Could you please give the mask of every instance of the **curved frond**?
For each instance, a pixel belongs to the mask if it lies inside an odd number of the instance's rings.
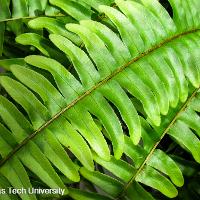
[[[11,49],[7,49],[11,39],[13,40],[12,43],[14,43],[13,33],[17,36],[23,33],[34,31],[28,27],[27,28],[27,23],[32,19],[36,19],[36,22],[38,17],[42,17],[49,22],[50,27],[52,22],[56,23],[59,27],[58,30],[60,31],[64,23],[71,22],[75,22],[84,19],[91,19],[92,15],[98,15],[97,9],[99,5],[111,5],[112,1],[108,0],[88,1],[80,0],[76,1],[72,0],[65,1],[51,0],[53,1],[41,0],[1,0],[0,3],[0,56],[3,55],[2,59],[12,57],[13,55],[16,57],[22,57],[18,52],[23,50],[20,46],[16,46],[18,51]],[[75,37],[75,35],[65,30],[64,33],[65,37],[67,35],[71,39],[76,39],[78,44],[80,43],[79,39]],[[42,31],[36,31],[36,34],[43,35]],[[39,27],[34,27],[34,22],[30,27],[42,29]],[[48,29],[48,26],[44,27]],[[92,12],[91,8],[94,9]]]
[[[88,1],[89,6],[83,1],[74,1],[50,0],[51,3],[59,7],[77,19],[84,19],[77,23],[67,23],[65,26],[55,19],[41,17],[29,22],[31,27],[37,29],[46,29],[50,32],[48,40],[34,33],[27,33],[18,36],[16,40],[22,44],[35,46],[45,55],[31,55],[24,58],[25,64],[8,62],[10,73],[1,75],[0,80],[1,85],[6,91],[8,97],[0,96],[0,151],[1,155],[0,172],[3,177],[0,181],[0,185],[11,185],[16,188],[25,187],[32,187],[30,179],[32,173],[48,187],[65,189],[65,195],[76,200],[95,199],[155,199],[152,195],[144,189],[143,185],[156,189],[167,197],[172,198],[176,197],[178,192],[176,187],[181,187],[184,183],[182,172],[171,156],[159,149],[160,142],[167,134],[178,144],[192,155],[196,162],[200,163],[200,144],[199,109],[200,99],[199,92],[200,82],[199,43],[200,29],[199,11],[200,5],[198,0],[169,0],[174,11],[173,20],[157,0],[147,0],[135,1],[116,0],[114,7],[109,6],[112,2],[106,1],[96,9],[106,15],[108,23],[100,22],[90,19],[92,11],[88,8],[100,5],[100,1]],[[92,184],[89,191],[78,190],[73,188],[73,183],[80,182],[80,176],[86,182]],[[21,196],[22,199],[37,199],[34,195]],[[59,54],[54,49],[49,45],[53,45],[59,49]],[[67,70],[69,63],[73,66],[72,71]],[[81,49],[76,39],[83,44]],[[68,189],[66,182],[72,184]],[[66,56],[68,61],[62,62]],[[187,8],[188,4],[192,10]]]

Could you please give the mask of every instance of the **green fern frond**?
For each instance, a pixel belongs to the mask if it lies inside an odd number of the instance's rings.
[[[60,0],[50,0],[51,3],[79,18],[87,18],[77,23],[67,23],[65,27],[57,19],[39,18],[29,22],[31,27],[37,29],[47,28],[50,33],[49,40],[59,49],[60,53],[53,52],[53,56],[49,52],[54,50],[47,45],[42,47],[40,41],[46,40],[33,32],[20,35],[15,39],[20,43],[37,46],[45,56],[37,55],[31,55],[26,57],[23,65],[16,63],[11,66],[8,62],[10,73],[0,75],[0,83],[7,93],[9,98],[0,95],[0,152],[1,156],[0,167],[0,187],[6,187],[10,185],[16,188],[31,188],[33,184],[31,177],[32,173],[37,176],[33,180],[41,181],[50,188],[60,188],[65,189],[66,198],[72,198],[76,200],[127,199],[147,200],[154,199],[153,195],[144,189],[143,185],[156,189],[167,197],[172,198],[176,197],[178,192],[176,187],[181,187],[184,183],[182,173],[174,159],[158,148],[160,143],[167,134],[178,144],[192,155],[196,162],[200,163],[200,118],[198,114],[200,102],[199,90],[200,84],[199,42],[200,30],[200,16],[198,11],[200,4],[199,0],[170,0],[173,11],[173,20],[157,0],[126,1],[122,0],[115,0],[116,6],[110,7],[110,1],[106,1],[96,9],[104,13],[110,21],[106,24],[89,19],[89,13],[84,12],[86,3],[82,0],[76,11],[69,6],[75,5],[76,1],[67,2]],[[88,182],[94,187],[88,191],[73,189],[73,183]],[[75,72],[70,72],[60,58],[67,57]],[[20,198],[24,200],[31,199],[37,199],[35,195],[21,194]],[[88,1],[90,6],[98,6],[102,1]],[[76,38],[85,45],[80,48]],[[123,130],[122,121],[129,130]],[[59,196],[50,196],[49,199],[59,198]],[[13,198],[6,194],[7,199]],[[131,159],[132,163],[127,161]]]
[[[29,32],[34,31],[27,28],[27,24],[30,19],[38,18],[39,16],[44,18],[49,17],[46,21],[57,20],[56,24],[57,22],[61,27],[63,19],[65,22],[69,21],[71,22],[84,19],[91,19],[92,15],[95,15],[95,11],[98,7],[98,5],[110,5],[114,2],[110,0],[95,0],[91,1],[77,0],[79,1],[74,0],[62,1],[64,0],[59,1],[35,0],[1,0],[0,3],[0,56],[10,57],[10,52],[6,52],[5,48],[7,43],[6,39],[13,36],[10,32],[16,34],[14,35],[19,35],[25,32]],[[65,34],[72,38],[75,36],[65,30]],[[91,8],[95,9],[92,12]],[[38,34],[42,34],[40,31]]]

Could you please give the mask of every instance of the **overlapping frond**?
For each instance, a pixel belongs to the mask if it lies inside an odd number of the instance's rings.
[[[135,199],[139,200],[154,199],[152,195],[143,188],[142,183],[159,191],[169,198],[177,196],[177,190],[175,186],[181,187],[184,182],[182,174],[176,163],[169,155],[157,148],[162,138],[168,133],[182,147],[192,154],[195,160],[200,164],[200,140],[199,113],[200,107],[199,88],[200,84],[199,41],[200,16],[198,12],[200,5],[199,0],[187,1],[170,0],[174,13],[173,20],[157,0],[126,1],[122,0],[115,0],[116,8],[104,5],[99,6],[97,10],[104,13],[110,21],[108,26],[102,23],[88,19],[81,20],[80,23],[67,23],[65,27],[55,19],[47,18],[38,18],[29,22],[30,26],[37,29],[46,28],[51,32],[49,39],[60,51],[60,55],[65,55],[73,65],[75,73],[69,71],[65,65],[52,57],[44,47],[40,49],[47,57],[39,55],[26,56],[24,65],[16,64],[8,67],[12,74],[0,76],[0,83],[7,92],[10,98],[0,96],[0,115],[1,119],[0,130],[0,151],[2,158],[0,162],[0,173],[4,176],[0,180],[2,186],[11,185],[16,188],[31,187],[30,177],[31,172],[50,188],[64,188],[66,195],[78,200],[107,199]],[[80,182],[80,175],[86,180],[103,190],[105,194],[98,194],[94,188],[91,192],[68,188],[66,183]],[[44,40],[31,33],[18,36],[17,41],[24,44],[42,45],[39,41]],[[67,12],[68,10],[78,17],[87,14],[87,12],[75,12],[66,2],[59,0],[49,1]],[[20,195],[22,199],[36,199],[35,195]],[[89,1],[93,7],[99,5],[99,1]],[[77,39],[84,44],[83,50],[78,46]],[[128,131],[123,130],[122,122],[127,126]],[[130,158],[134,164],[127,162]],[[73,34],[73,38],[68,33]]]
[[[114,2],[111,0],[94,0],[90,1],[78,0],[80,1],[72,0],[65,1],[63,0],[51,0],[53,1],[43,0],[1,0],[0,3],[0,56],[4,55],[3,59],[13,57],[19,57],[22,55],[17,51],[24,51],[24,49],[16,46],[17,50],[15,51],[7,46],[11,45],[9,40],[13,38],[11,33],[13,33],[17,36],[25,32],[32,32],[31,25],[30,27],[26,26],[30,19],[36,18],[40,16],[46,18],[48,15],[47,21],[56,21],[55,23],[59,25],[58,29],[62,29],[65,23],[70,22],[75,22],[84,19],[90,19],[93,15],[96,17],[99,4],[100,5],[110,5]],[[64,35],[74,39],[74,35],[69,32],[65,30]],[[41,36],[42,32],[36,30],[37,37]]]

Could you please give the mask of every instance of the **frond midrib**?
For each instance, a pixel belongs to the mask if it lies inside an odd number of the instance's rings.
[[[175,35],[164,40],[158,44],[154,46],[148,50],[142,53],[141,54],[122,66],[117,69],[107,77],[102,80],[90,89],[85,92],[80,96],[69,104],[59,112],[55,115],[48,121],[41,126],[26,138],[19,144],[5,157],[1,160],[0,161],[0,167],[1,167],[11,158],[24,146],[35,137],[43,130],[47,127],[63,114],[65,112],[72,107],[77,103],[89,95],[94,91],[106,83],[117,75],[121,72],[126,68],[132,64],[143,58],[151,53],[156,50],[162,47],[166,44],[171,42],[178,38],[186,36],[186,35],[194,33],[200,31],[200,29],[191,29],[193,30],[183,32]]]
[[[40,17],[65,17],[67,16],[60,13],[59,14],[53,15],[46,15],[32,16],[17,17],[2,19],[4,20],[0,20],[0,23],[5,22],[13,21],[17,20],[32,19]]]
[[[0,23],[5,22],[13,21],[18,20],[30,19],[34,19],[40,17],[50,17],[54,18],[59,17],[66,17],[66,15],[61,13],[57,13],[59,14],[52,15],[48,15],[44,14],[36,16],[30,16],[16,17],[12,17],[4,19],[2,19],[1,18]],[[107,17],[107,16],[103,14],[101,15],[100,15],[98,20],[101,21],[104,19],[108,18]],[[116,6],[116,4],[113,4],[111,7],[115,8]]]
[[[191,102],[196,95],[199,90],[200,90],[200,86],[194,90],[191,95],[187,99],[175,115],[168,125],[164,130],[162,134],[161,135],[160,139],[156,142],[150,151],[147,155],[145,159],[138,169],[134,175],[127,184],[125,184],[123,189],[122,190],[115,199],[116,200],[120,200],[120,199],[127,190],[131,184],[137,177],[143,169],[145,166],[145,165],[151,157],[159,144],[160,144],[161,141],[170,129],[174,124],[182,112],[186,111],[185,110]]]

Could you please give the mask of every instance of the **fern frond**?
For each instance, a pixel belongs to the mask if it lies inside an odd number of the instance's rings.
[[[5,0],[1,0],[0,3],[0,56],[4,55],[9,58],[9,54],[4,49],[5,45],[2,44],[7,44],[5,39],[13,36],[9,33],[12,32],[16,35],[19,35],[23,33],[32,31],[27,26],[28,21],[35,18],[42,17],[49,17],[48,21],[54,20],[59,17],[61,19],[57,19],[57,23],[62,24],[63,19],[65,23],[68,21],[72,22],[78,20],[86,19],[90,19],[95,12],[90,9],[98,8],[98,5],[109,5],[113,2],[109,0],[88,1],[86,2],[81,0],[77,1],[72,0],[66,1],[53,1],[41,0],[43,1],[37,0],[10,0],[12,1]],[[71,38],[76,37],[69,32],[65,31],[65,35],[67,35]]]
[[[46,28],[52,32],[49,37],[50,41],[67,57],[72,64],[76,73],[69,72],[64,64],[55,59],[39,55],[32,55],[25,58],[26,65],[13,65],[9,66],[12,75],[0,75],[0,83],[7,92],[10,98],[0,96],[0,115],[1,119],[0,130],[0,151],[2,158],[0,162],[0,172],[4,178],[0,180],[0,184],[11,185],[16,188],[25,187],[32,187],[29,178],[31,171],[50,188],[63,188],[67,196],[78,200],[83,199],[155,199],[152,195],[143,188],[142,184],[153,188],[170,198],[177,196],[178,192],[175,186],[181,187],[184,182],[181,171],[173,159],[157,147],[168,133],[176,143],[191,153],[195,160],[200,164],[199,115],[198,117],[200,99],[199,95],[200,79],[199,46],[200,16],[198,12],[200,5],[198,0],[188,1],[170,0],[174,13],[173,20],[157,0],[126,1],[122,0],[115,0],[116,8],[104,5],[99,6],[98,10],[104,13],[109,18],[112,29],[102,23],[89,19],[80,21],[80,23],[66,23],[66,32],[57,20],[50,20],[46,18],[40,18],[30,21],[30,26],[41,29]],[[88,192],[69,188],[64,184],[63,175],[72,183],[80,181],[80,176],[105,192],[97,195],[94,191]],[[66,12],[71,11],[77,18],[87,16],[81,11],[85,1],[78,6],[79,12],[70,8],[77,1],[73,1],[69,4],[61,0],[51,0],[51,2]],[[31,33],[18,36],[17,41],[26,44],[40,45],[41,36],[37,36]],[[84,45],[83,50],[78,46],[74,38],[69,37],[67,30],[80,38]],[[36,199],[35,195],[19,195],[23,199]],[[47,48],[39,47],[47,56],[52,57]],[[122,121],[128,129],[127,133],[123,130]],[[40,38],[37,40],[29,40],[32,36]],[[128,163],[126,157],[132,160],[133,164]],[[100,1],[96,1],[91,6],[98,5]],[[190,6],[194,12],[187,9],[186,5]],[[65,154],[67,149],[72,153]],[[12,171],[12,180],[9,172]],[[179,6],[182,10],[178,11]]]

